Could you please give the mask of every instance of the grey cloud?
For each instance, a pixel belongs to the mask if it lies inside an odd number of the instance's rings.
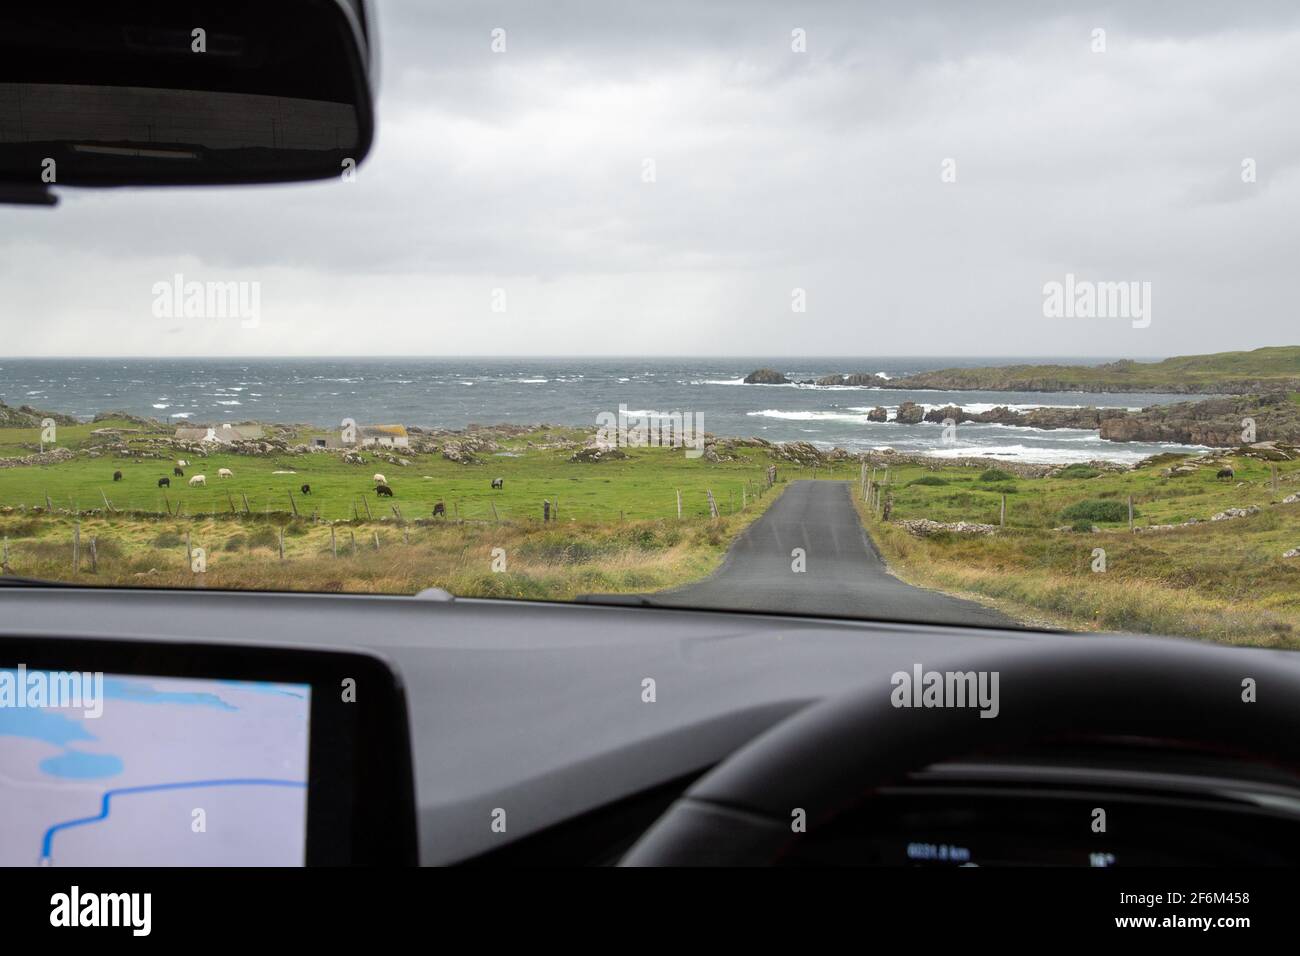
[[[177,271],[198,277],[259,279],[267,289],[268,327],[255,335],[188,330],[186,348],[241,354],[428,351],[433,332],[467,352],[499,350],[502,330],[476,321],[491,287],[508,286],[522,318],[507,321],[512,350],[617,353],[605,330],[666,321],[702,351],[733,352],[738,329],[763,340],[765,352],[1005,353],[1010,342],[1026,354],[1160,354],[1294,341],[1289,306],[1293,251],[1300,236],[1300,131],[1292,124],[1300,82],[1300,12],[1290,3],[847,3],[437,3],[391,0],[377,7],[382,78],[377,146],[355,182],[232,190],[69,192],[57,211],[0,211],[0,273],[6,314],[40,317],[39,323],[4,323],[15,351],[43,355],[72,339],[116,355],[149,348],[148,287]],[[1041,316],[1041,285],[1065,273],[1156,282],[1156,320],[1150,330],[1046,322]],[[376,317],[383,314],[385,341],[357,343],[346,330]],[[791,287],[807,287],[811,312],[793,322],[788,305]],[[489,53],[490,29],[507,28],[509,53]],[[1259,159],[1259,182],[1240,183],[1241,157]],[[790,53],[790,29],[808,29],[809,53]],[[1088,52],[1092,27],[1107,29],[1108,53]],[[958,183],[940,184],[940,161],[956,159]],[[644,159],[655,160],[657,182],[640,181]]]

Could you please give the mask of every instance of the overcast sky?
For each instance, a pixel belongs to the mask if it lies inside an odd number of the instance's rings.
[[[353,183],[146,191],[63,190],[57,209],[0,208],[0,355],[1110,355],[1155,356],[1300,343],[1295,306],[1300,230],[1300,4],[1280,3],[857,3],[696,0],[552,2],[381,0],[377,5],[380,70],[377,143]],[[1044,318],[1043,286],[1070,273],[1083,280],[1151,282],[1151,325],[1141,329],[1124,319]],[[261,320],[155,318],[153,286],[179,272],[188,280],[260,282]],[[805,289],[806,313],[792,311],[792,290]],[[1257,182],[1242,182],[1244,159],[1255,160]],[[505,29],[506,52],[491,51],[495,28]],[[791,50],[795,29],[806,31],[806,53]],[[944,160],[955,161],[956,182],[943,182]],[[1105,52],[1093,52],[1095,29],[1105,30]],[[505,291],[505,312],[492,311],[496,289]]]

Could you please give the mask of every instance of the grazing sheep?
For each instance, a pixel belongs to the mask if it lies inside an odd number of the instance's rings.
[[[301,493],[304,495],[311,495],[311,489],[310,484],[303,484],[300,489]]]
[[[504,478],[500,477],[492,479],[491,486],[492,489],[503,489]]]
[[[123,480],[123,476],[122,471],[118,470],[113,472],[113,481],[119,481]]]
[[[1225,467],[1219,470],[1216,477],[1219,479],[1232,480],[1235,476],[1234,470],[1230,467]]]
[[[176,466],[181,468],[188,467],[189,461],[181,459],[176,461]]]
[[[167,477],[162,477],[158,479],[158,487],[161,488],[166,487],[170,487],[170,479]]]
[[[385,484],[380,484],[376,486],[376,492],[377,496],[382,496],[393,497],[394,493],[391,487]]]
[[[178,466],[173,468],[173,476],[178,477],[184,477],[184,470]]]
[[[377,484],[387,484],[386,477],[382,474],[377,473],[373,475],[373,481]]]
[[[445,504],[441,501],[435,503],[432,513],[433,517],[441,516],[446,517],[446,513]]]
[[[191,487],[198,486],[206,486],[206,480],[204,475],[195,475],[190,478],[188,483]]]
[[[226,468],[219,468],[218,473],[218,478],[233,478],[233,473],[230,469]]]

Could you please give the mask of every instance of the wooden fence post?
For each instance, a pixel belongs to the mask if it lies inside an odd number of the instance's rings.
[[[331,523],[330,529],[331,537],[331,549],[333,558],[337,559],[337,553],[336,534],[334,525]]]
[[[279,558],[282,562],[284,559],[284,529],[282,526],[279,530],[278,542],[279,544]]]
[[[73,563],[73,574],[79,573],[80,524],[78,520],[74,526],[72,551]]]
[[[677,517],[679,521],[682,517],[682,498],[680,489],[676,489],[676,497]]]
[[[999,527],[1005,527],[1006,519],[1006,507],[1007,499],[1005,493],[1001,497],[1000,514]]]
[[[299,515],[294,496],[291,490],[287,492],[291,507],[294,517],[298,517]]]
[[[1128,507],[1128,524],[1131,534],[1134,530],[1134,515],[1133,496],[1129,494],[1127,503]]]
[[[95,536],[92,536],[90,540],[90,553],[91,573],[97,573],[97,540]]]

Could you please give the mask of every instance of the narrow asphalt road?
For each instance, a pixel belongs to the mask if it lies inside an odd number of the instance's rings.
[[[881,557],[861,526],[850,496],[851,483],[825,480],[801,480],[790,483],[777,501],[734,542],[719,570],[703,582],[647,596],[657,604],[734,609],[1002,627],[1015,626],[1013,619],[973,602],[907,584],[889,574]],[[803,549],[806,570],[795,572],[793,549]]]

